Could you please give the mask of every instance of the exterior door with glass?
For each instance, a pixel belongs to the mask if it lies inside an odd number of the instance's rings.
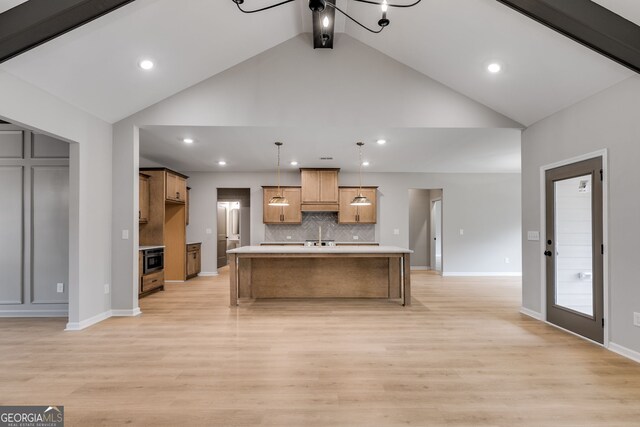
[[[603,242],[603,191],[602,158],[598,157],[546,171],[546,249],[544,253],[546,261],[547,293],[547,320],[558,326],[600,343],[604,341],[603,276],[604,247]]]

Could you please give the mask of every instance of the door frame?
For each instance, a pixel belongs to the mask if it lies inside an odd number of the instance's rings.
[[[609,276],[609,198],[608,171],[609,167],[608,160],[608,148],[588,153],[549,164],[540,167],[540,237],[539,245],[541,300],[541,319],[546,323],[576,336],[607,348],[609,347],[610,327],[610,311],[609,303],[610,299]],[[603,184],[603,242],[604,246],[603,269],[603,314],[605,323],[603,344],[598,343],[580,335],[549,322],[547,318],[547,309],[546,305],[547,295],[547,284],[546,263],[543,253],[546,249],[546,171],[552,169],[590,159],[602,156],[603,175],[604,179]]]
[[[443,198],[442,196],[431,200],[430,207],[430,217],[431,221],[430,228],[430,264],[432,260],[433,262],[431,268],[432,271],[436,271],[442,276],[444,276],[444,241],[443,237],[444,233],[443,223],[444,221],[443,217],[444,217],[443,213],[444,207]],[[435,223],[438,219],[434,218],[433,213],[434,208],[436,202],[440,202],[440,208],[441,206],[439,222],[440,221],[440,237],[441,260],[440,271],[436,270],[436,246],[433,242],[435,235]]]

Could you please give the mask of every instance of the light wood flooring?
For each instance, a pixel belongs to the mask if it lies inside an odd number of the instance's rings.
[[[0,319],[0,404],[65,405],[67,426],[408,426],[640,426],[640,365],[597,346],[519,314],[520,282],[513,279],[442,278],[427,272],[413,272],[413,305],[407,309],[388,301],[334,300],[260,301],[229,309],[228,275],[195,279],[184,284],[169,284],[166,291],[141,300],[143,315],[137,318],[113,318],[80,332],[63,332],[64,319]]]

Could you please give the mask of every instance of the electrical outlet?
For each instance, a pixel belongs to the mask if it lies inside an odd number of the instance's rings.
[[[400,230],[398,229],[394,229],[393,232],[394,235],[400,235]]]
[[[640,313],[636,312],[634,312],[634,325],[640,327]]]
[[[359,236],[355,235],[351,237],[353,237],[353,240],[358,240],[359,238]]]
[[[57,283],[57,293],[63,293],[64,291],[64,284],[62,283]]]
[[[464,229],[459,229],[459,233],[461,236],[464,235]]]
[[[510,262],[510,258],[506,257],[505,258],[504,260],[505,264],[509,264]]]
[[[104,287],[104,292],[105,294],[109,294],[110,292],[110,286],[109,284],[105,284]]]
[[[122,239],[124,240],[128,240],[129,238],[129,230],[125,230],[127,229],[123,230],[122,231]]]
[[[207,228],[205,231],[205,233],[209,235],[212,234],[212,230],[211,228]]]
[[[290,236],[286,236],[287,241],[288,240],[291,240],[293,238]]]

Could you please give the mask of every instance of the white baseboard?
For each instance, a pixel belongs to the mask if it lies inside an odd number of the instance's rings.
[[[634,361],[640,363],[640,352],[626,348],[626,347],[610,342],[608,348],[609,350],[618,354]]]
[[[519,312],[534,319],[542,321],[543,320],[542,315],[541,313],[525,308],[526,307],[521,307]]]
[[[198,276],[205,277],[214,276],[218,276],[219,273],[217,271],[215,272],[202,272],[198,274]]]
[[[133,317],[141,315],[142,313],[139,307],[137,307],[133,309],[119,310],[111,310],[111,316],[116,317]]]
[[[522,272],[443,272],[441,275],[451,277],[522,277]]]
[[[422,271],[431,270],[431,267],[429,266],[411,266],[410,269],[413,270],[418,271]]]
[[[9,317],[23,318],[26,317],[36,317],[40,318],[45,317],[68,317],[68,310],[40,310],[36,311],[22,310],[4,310],[0,312],[0,317],[4,318]]]
[[[109,310],[79,322],[68,322],[65,331],[80,331],[109,318],[112,316],[111,310]]]

